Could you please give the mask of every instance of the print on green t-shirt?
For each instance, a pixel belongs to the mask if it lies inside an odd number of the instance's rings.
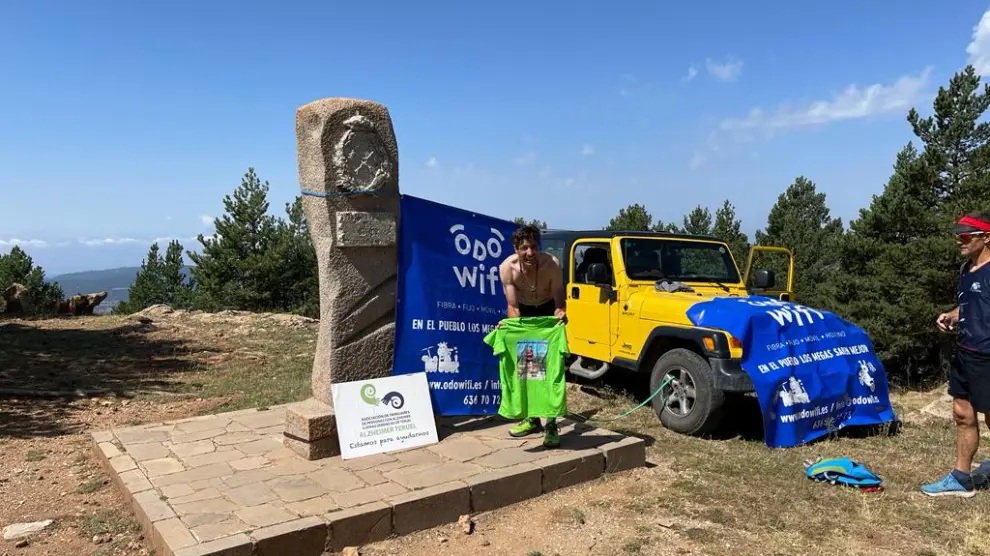
[[[493,352],[499,359],[499,369],[501,388],[500,415],[509,419],[521,419],[531,417],[556,418],[566,414],[566,392],[564,359],[568,352],[565,328],[556,317],[518,317],[504,320],[501,326],[490,332],[482,341],[493,348]]]

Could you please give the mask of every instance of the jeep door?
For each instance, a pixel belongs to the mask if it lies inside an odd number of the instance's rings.
[[[616,285],[611,260],[611,243],[607,240],[580,240],[572,244],[569,261],[571,281],[566,286],[566,300],[568,320],[568,340],[570,350],[573,354],[602,361],[610,361],[612,340],[611,327],[615,303],[610,301],[608,292]],[[610,284],[593,284],[586,276],[588,268],[595,263],[606,264],[607,274],[611,280]]]
[[[744,276],[744,282],[748,291],[752,294],[778,299],[783,301],[794,302],[795,293],[793,288],[794,278],[794,260],[792,252],[785,247],[756,245],[751,248],[747,258]],[[763,276],[770,279],[770,284],[758,284],[757,274],[760,270],[768,273]],[[779,284],[782,273],[785,277],[783,284]]]

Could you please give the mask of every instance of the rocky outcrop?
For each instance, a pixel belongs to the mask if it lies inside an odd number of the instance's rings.
[[[57,314],[70,314],[75,316],[88,315],[92,315],[95,307],[104,301],[108,295],[107,290],[95,293],[74,295],[58,302]]]
[[[27,287],[18,283],[14,283],[3,291],[2,296],[5,303],[5,312],[8,314],[24,314],[33,312],[34,306],[29,292]]]

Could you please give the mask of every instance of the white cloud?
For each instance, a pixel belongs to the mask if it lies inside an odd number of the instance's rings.
[[[581,155],[586,156],[590,156],[594,155],[595,151],[593,146],[589,144],[585,144],[582,149]]]
[[[745,142],[753,139],[754,134],[761,134],[766,137],[782,131],[827,124],[833,122],[867,118],[894,113],[902,115],[923,98],[929,83],[932,69],[930,65],[916,75],[904,75],[889,84],[878,83],[861,87],[854,84],[849,85],[841,92],[834,94],[831,99],[796,103],[783,103],[774,110],[768,111],[758,107],[752,109],[744,116],[725,119],[712,131],[702,149],[695,153],[688,164],[692,168],[700,167],[728,136],[737,142]]]
[[[685,82],[690,82],[698,75],[698,71],[693,64],[688,68],[686,76],[681,80]]]
[[[975,70],[978,74],[983,75],[990,73],[990,10],[987,10],[982,16],[979,22],[973,29],[972,40],[966,48],[966,52],[968,56],[968,63],[974,66]]]
[[[707,71],[712,77],[719,81],[726,82],[736,81],[742,72],[743,62],[730,55],[724,62],[716,61],[710,58],[706,58],[705,63]]]
[[[536,160],[536,155],[534,152],[530,152],[513,159],[513,163],[520,166],[525,166],[533,164]]]
[[[795,105],[781,104],[772,114],[760,108],[754,108],[744,117],[726,119],[720,123],[719,129],[725,131],[736,131],[760,128],[765,129],[779,129],[800,127],[852,119],[859,119],[892,112],[906,112],[919,100],[928,84],[932,68],[928,66],[918,75],[905,75],[888,85],[878,83],[862,87],[852,84],[828,100],[818,100],[807,103]]]
[[[430,168],[434,168],[437,167],[438,163],[436,157],[431,157],[426,161],[426,166]]]
[[[144,241],[127,237],[122,238],[87,239],[82,239],[76,240],[82,245],[95,247],[104,246],[124,245],[133,244],[144,243]]]
[[[193,242],[197,241],[197,237],[184,237],[167,236],[163,237],[158,237],[146,242],[149,246],[154,243],[158,243],[160,248],[163,248],[172,241],[174,240],[184,244],[189,242]]]
[[[200,219],[201,223],[205,226],[212,226],[214,223],[214,217],[204,214],[200,215]]]
[[[12,247],[16,246],[27,247],[34,247],[43,248],[49,245],[48,241],[33,239],[24,240],[16,238],[12,238],[8,240],[0,239],[0,247]]]
[[[56,248],[74,245],[97,248],[142,245],[149,246],[154,243],[158,243],[163,250],[166,245],[173,240],[177,240],[185,246],[189,243],[197,241],[197,237],[164,236],[151,239],[143,239],[126,237],[114,238],[97,238],[93,239],[79,238],[73,241],[49,241],[38,239],[23,240],[15,238],[6,240],[0,238],[0,249],[16,246],[38,248]]]

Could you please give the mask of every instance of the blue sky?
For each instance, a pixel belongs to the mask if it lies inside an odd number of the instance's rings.
[[[917,0],[901,2],[895,10],[880,2],[805,3],[776,1],[681,3],[651,1],[491,3],[456,1],[360,2],[57,2],[6,2],[0,5],[0,179],[4,210],[0,225],[0,253],[19,243],[51,274],[138,264],[153,239],[175,237],[193,249],[197,233],[212,233],[211,220],[250,165],[271,185],[272,210],[279,213],[298,191],[294,130],[295,108],[321,97],[343,96],[373,99],[389,107],[400,146],[400,186],[405,193],[502,217],[538,217],[559,228],[600,228],[624,205],[643,202],[659,220],[678,219],[698,203],[715,209],[726,197],[733,202],[748,234],[763,226],[775,198],[799,174],[813,179],[826,194],[834,215],[848,221],[882,189],[897,152],[912,136],[904,115],[912,105],[927,115],[934,92],[968,62],[990,72],[990,19],[979,25],[990,3],[959,0],[949,9]]]

